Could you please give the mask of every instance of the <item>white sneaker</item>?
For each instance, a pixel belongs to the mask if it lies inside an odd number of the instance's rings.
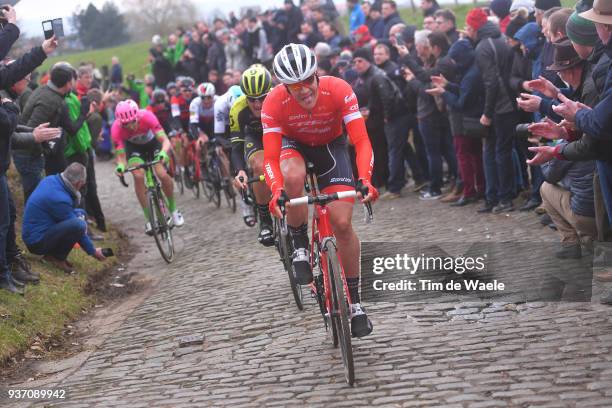
[[[179,227],[183,225],[184,223],[184,219],[180,211],[179,210],[175,210],[172,214],[172,218],[174,226]]]
[[[364,309],[360,303],[355,303],[350,305],[350,309],[351,331],[353,337],[364,337],[372,332],[373,326],[366,313]]]

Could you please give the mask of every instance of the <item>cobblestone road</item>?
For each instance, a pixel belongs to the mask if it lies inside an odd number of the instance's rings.
[[[131,266],[145,265],[147,274],[160,281],[154,291],[88,359],[77,372],[56,386],[67,389],[69,400],[51,406],[83,407],[284,406],[342,406],[469,407],[612,407],[612,323],[610,309],[596,304],[522,304],[512,308],[497,304],[377,303],[367,305],[376,329],[371,336],[353,342],[357,381],[353,389],[345,384],[339,350],[332,348],[313,300],[309,298],[304,312],[298,312],[292,302],[285,275],[271,250],[255,244],[255,231],[244,226],[238,214],[230,216],[228,209],[218,209],[187,194],[178,200],[188,224],[176,232],[179,249],[177,261],[169,267],[161,260],[150,238],[141,233],[142,213],[138,211],[132,189],[123,189],[112,176],[109,164],[101,164],[98,170],[102,199],[110,219],[128,229],[141,251]],[[467,242],[484,240],[487,234],[494,241],[554,242],[557,238],[551,230],[541,227],[533,214],[520,214],[476,216],[473,207],[454,209],[437,202],[420,202],[414,195],[375,206],[375,223],[366,227],[357,216],[355,221],[361,240],[379,241]],[[205,345],[179,349],[176,341],[181,336],[201,333],[206,335]],[[479,319],[464,319],[462,310],[475,308],[481,311]]]

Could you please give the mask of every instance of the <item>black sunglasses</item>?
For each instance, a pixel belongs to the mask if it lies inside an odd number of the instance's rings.
[[[265,99],[267,95],[268,94],[265,94],[258,97],[251,97],[247,96],[247,100],[250,102],[263,102]]]

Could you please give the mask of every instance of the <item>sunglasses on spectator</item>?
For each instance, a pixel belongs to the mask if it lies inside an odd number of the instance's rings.
[[[250,102],[263,102],[265,99],[267,95],[268,94],[266,94],[256,97],[251,97],[247,96],[247,100]]]
[[[299,91],[303,88],[305,88],[311,86],[314,82],[317,76],[315,74],[310,77],[300,82],[293,84],[288,84],[286,85],[289,90],[295,92]]]

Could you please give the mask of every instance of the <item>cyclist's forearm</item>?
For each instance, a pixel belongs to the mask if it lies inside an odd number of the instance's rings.
[[[116,156],[116,163],[117,165],[122,164],[126,165],[127,163],[126,157],[125,153],[117,153]]]
[[[372,147],[367,132],[364,119],[360,118],[349,122],[346,126],[351,143],[354,145],[356,153],[356,162],[358,170],[358,178],[368,181],[371,181],[374,161]]]
[[[231,163],[236,173],[242,170],[246,170],[246,165],[244,157],[244,141],[232,141]]]
[[[283,189],[284,182],[280,167],[280,156],[282,144],[282,136],[278,133],[272,132],[263,135],[264,153],[264,174],[266,178],[266,182],[272,192],[278,189]]]

